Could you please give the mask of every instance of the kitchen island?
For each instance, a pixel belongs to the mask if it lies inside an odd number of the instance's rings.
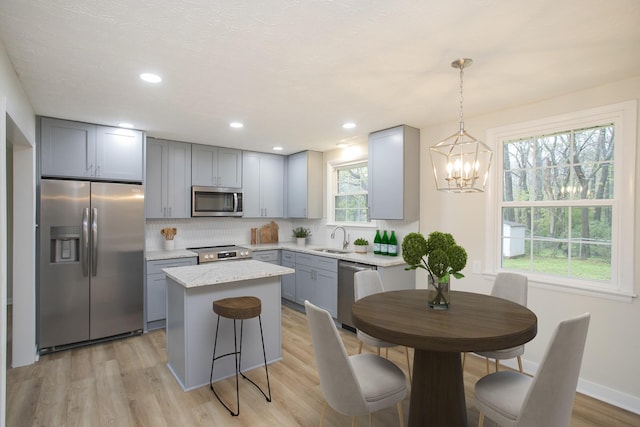
[[[169,369],[185,391],[191,390],[207,384],[210,376],[211,361],[217,316],[212,309],[212,301],[224,298],[243,296],[255,296],[262,300],[262,320],[267,363],[281,360],[281,287],[280,276],[295,273],[294,269],[253,260],[238,260],[164,269],[167,285],[167,315],[166,338]],[[264,365],[258,319],[249,319],[244,323],[242,355],[242,370],[246,371]],[[233,320],[223,318],[220,323],[217,354],[231,353],[234,347]],[[229,357],[217,361],[214,381],[235,375],[235,358]]]

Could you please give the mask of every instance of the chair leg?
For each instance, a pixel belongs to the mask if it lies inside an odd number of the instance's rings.
[[[328,403],[325,399],[323,407],[321,414],[319,425],[319,427],[323,427],[323,424],[324,418],[328,404]]]
[[[497,373],[499,369],[499,360],[497,359],[495,359],[495,367]]]
[[[238,370],[244,379],[245,379],[255,386],[262,394],[268,402],[271,402],[271,395],[269,378],[266,357],[266,352],[264,342],[262,325],[261,320],[261,314],[258,317],[260,328],[264,363],[266,376],[268,391],[268,396],[262,389],[262,388],[244,374],[241,370],[238,364]],[[241,331],[240,338],[241,336],[240,351],[240,357],[242,352],[242,341],[243,331],[242,327],[243,323],[243,320],[241,320]]]
[[[405,347],[405,351],[407,360],[407,364],[409,377],[409,381],[411,381],[412,376],[411,371],[410,359],[409,354],[409,348],[407,347]]]
[[[216,351],[218,330],[219,328],[220,317],[218,316],[216,327],[216,334],[214,340],[214,349],[212,359],[212,364],[210,378],[210,388],[213,392],[218,401],[229,411],[232,416],[239,416],[239,380],[238,376],[239,368],[238,351],[236,329],[236,322],[237,321],[233,320],[234,328],[234,352],[223,355],[216,357],[215,355]],[[232,354],[235,356],[236,368],[236,386],[237,408],[237,412],[234,413],[227,404],[224,403],[214,388],[212,379],[213,375],[214,363],[216,359],[227,356]]]
[[[462,355],[462,369],[464,372],[464,369],[466,361],[466,352],[463,352]]]
[[[353,416],[352,419],[352,427],[357,427],[357,416]]]
[[[369,426],[372,427],[373,427],[373,418],[372,413],[369,413]]]
[[[388,359],[389,357],[388,355],[389,349],[387,346],[385,349],[385,358]]]
[[[523,370],[521,356],[517,356],[517,360],[520,374],[521,373],[523,373]]]
[[[358,352],[358,354],[361,354],[362,353],[363,343],[361,340],[359,343]]]
[[[488,375],[490,372],[489,362],[489,358],[485,358],[486,360],[486,371]]]
[[[400,401],[397,403],[397,407],[399,418],[399,423],[400,427],[404,427],[404,419],[402,405],[402,401]]]
[[[484,415],[481,411],[479,414],[478,425],[478,427],[483,427],[484,419]]]

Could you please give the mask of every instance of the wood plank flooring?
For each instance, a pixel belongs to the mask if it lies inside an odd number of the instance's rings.
[[[254,387],[241,380],[240,396],[241,402],[240,417],[232,417],[216,400],[208,386],[185,393],[166,368],[165,331],[159,330],[140,336],[42,356],[35,365],[7,370],[7,426],[15,427],[26,426],[90,426],[94,427],[127,426],[172,427],[177,426],[284,426],[317,426],[323,403],[305,315],[288,307],[282,307],[282,330],[283,360],[269,366],[273,402],[268,403]],[[640,426],[640,416],[577,394],[571,426]],[[485,372],[484,360],[468,356],[464,376],[470,426],[476,426],[478,414],[473,403],[473,385]],[[398,425],[395,407],[374,414],[375,427]],[[235,402],[235,379],[216,382],[216,388],[227,401]],[[350,426],[351,419],[328,409],[325,421],[327,427]],[[354,333],[341,331],[348,353],[356,354],[358,345]],[[406,371],[406,361],[403,348],[389,350],[389,358]],[[249,373],[258,384],[265,387],[264,370],[256,369]],[[403,403],[404,415],[408,416],[409,396]],[[368,426],[367,417],[360,417],[358,426]],[[489,419],[484,426],[496,426]]]

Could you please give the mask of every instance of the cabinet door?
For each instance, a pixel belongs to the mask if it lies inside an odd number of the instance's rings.
[[[295,271],[295,302],[303,306],[306,299],[313,303],[313,275],[315,270],[311,267],[296,263]]]
[[[262,156],[260,166],[260,180],[261,190],[260,195],[262,211],[265,217],[284,217],[284,156],[266,154]]]
[[[48,118],[40,118],[40,126],[41,174],[46,177],[67,177],[88,178],[94,176],[96,152],[96,125]]]
[[[403,145],[402,132],[392,132],[388,130],[371,134],[369,140],[369,161],[368,165],[369,173],[368,198],[370,219],[403,219],[403,198],[404,194],[403,187],[404,180],[403,173]]]
[[[146,323],[166,319],[166,278],[162,269],[173,267],[194,265],[197,264],[197,257],[187,257],[189,258],[171,259],[152,261],[147,261],[146,265],[147,269],[146,280],[146,301],[145,305],[146,311]]]
[[[112,180],[138,182],[142,182],[143,168],[143,137],[142,132],[129,129],[107,127],[103,126],[96,126],[96,159],[95,178],[107,180]]]
[[[296,301],[296,285],[295,274],[289,274],[281,276],[281,290],[282,298],[294,302]],[[295,269],[295,263],[287,261],[283,261],[282,266],[290,268]]]
[[[148,137],[146,147],[146,162],[145,195],[145,216],[148,218],[162,218],[166,216],[167,198],[168,193],[167,191],[168,181],[167,172],[168,142],[151,138]]]
[[[307,196],[307,153],[303,152],[292,155],[288,157],[288,174],[287,178],[288,188],[288,202],[287,216],[293,218],[306,218]]]
[[[218,159],[217,169],[218,181],[217,185],[222,187],[233,188],[242,188],[242,171],[243,157],[242,150],[222,148],[218,148]]]
[[[192,185],[197,186],[217,186],[217,174],[218,152],[218,148],[216,147],[202,145],[196,144],[192,144]]]
[[[254,218],[261,217],[262,215],[260,195],[261,180],[260,175],[260,157],[259,153],[246,152],[243,156],[243,194],[243,218]]]
[[[167,163],[167,195],[168,217],[175,218],[191,218],[191,168],[192,152],[191,154],[192,145],[188,143],[176,142],[170,142]]]
[[[312,302],[316,305],[323,308],[331,313],[332,317],[337,318],[337,273],[332,271],[317,269],[314,274],[315,279],[314,279],[312,295],[313,300]]]

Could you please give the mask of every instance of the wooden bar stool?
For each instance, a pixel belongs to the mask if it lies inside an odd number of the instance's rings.
[[[255,386],[261,392],[268,402],[271,402],[271,395],[263,333],[261,318],[261,301],[258,297],[245,296],[239,297],[221,299],[213,302],[213,312],[218,315],[214,343],[210,381],[210,387],[219,402],[234,416],[238,416],[240,411],[239,400],[239,383],[238,374]],[[264,361],[268,391],[268,395],[254,382],[241,371],[243,325],[244,319],[248,319],[258,317],[260,328]],[[228,405],[223,402],[216,392],[213,386],[213,374],[214,364],[217,359],[232,355],[235,356],[235,364],[237,412],[233,412]],[[220,317],[233,319],[234,345],[234,352],[216,356],[216,349]],[[240,346],[238,350],[236,328],[236,322],[239,319],[241,323],[240,330]]]

